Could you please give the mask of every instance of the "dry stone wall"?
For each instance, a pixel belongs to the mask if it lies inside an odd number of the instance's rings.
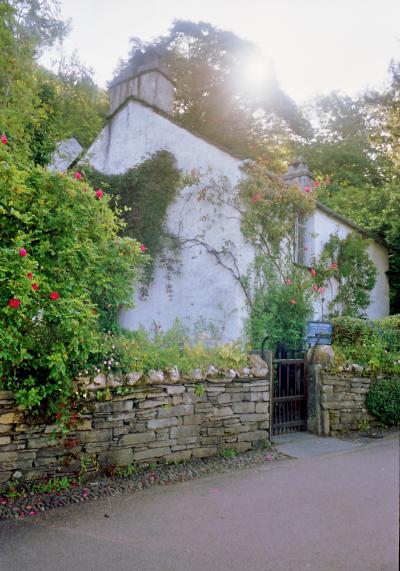
[[[310,368],[309,374],[310,384],[308,429],[321,435],[327,436],[346,431],[359,429],[360,423],[367,422],[371,425],[376,424],[376,419],[368,413],[365,402],[372,379],[368,377],[358,376],[356,371],[343,372],[339,374],[334,374],[324,369],[319,365],[315,365]]]
[[[262,445],[269,436],[270,402],[269,381],[262,379],[220,379],[213,382],[205,381],[194,384],[156,385],[131,389],[128,394],[120,395],[113,393],[111,400],[97,401],[94,394],[81,404],[77,426],[66,437],[54,436],[56,426],[31,422],[16,405],[13,394],[5,391],[0,392],[0,484],[13,479],[34,480],[61,475],[78,475],[89,468],[124,466],[135,464],[141,465],[158,462],[177,462],[214,455],[228,448],[240,452]]]

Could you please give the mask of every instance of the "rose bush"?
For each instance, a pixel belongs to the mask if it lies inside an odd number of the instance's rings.
[[[14,390],[20,403],[29,408],[40,406],[56,407],[71,395],[73,388],[72,380],[77,372],[81,370],[91,355],[98,353],[102,332],[117,329],[117,317],[120,306],[130,304],[138,268],[148,257],[141,251],[140,243],[120,236],[122,225],[118,212],[111,210],[106,192],[101,197],[77,174],[53,174],[39,167],[18,163],[8,146],[1,145],[0,153],[0,388]]]

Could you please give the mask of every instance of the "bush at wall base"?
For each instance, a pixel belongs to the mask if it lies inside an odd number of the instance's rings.
[[[400,425],[400,377],[397,378],[381,379],[374,382],[371,386],[366,399],[366,404],[369,411],[371,413],[383,424],[389,426]]]

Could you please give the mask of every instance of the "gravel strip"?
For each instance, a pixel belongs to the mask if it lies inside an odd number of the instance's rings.
[[[88,502],[103,497],[135,492],[156,485],[168,485],[174,483],[197,479],[206,476],[253,467],[260,464],[274,462],[288,457],[272,449],[270,450],[254,450],[229,458],[218,456],[205,459],[194,459],[188,462],[176,464],[163,464],[157,465],[153,468],[140,469],[130,476],[110,478],[100,477],[94,481],[89,481],[79,485],[74,485],[62,492],[40,493],[29,493],[19,498],[9,498],[0,494],[0,520],[21,519],[36,515],[40,512],[76,503]]]
[[[392,436],[399,436],[400,432],[399,427],[375,427],[365,431],[352,431],[335,434],[335,437],[339,439],[352,442],[365,444],[365,443],[374,441],[374,440]]]

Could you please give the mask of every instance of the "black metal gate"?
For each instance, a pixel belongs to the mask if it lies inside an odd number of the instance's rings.
[[[280,353],[278,357],[273,359],[272,422],[272,434],[275,435],[296,431],[306,430],[307,426],[307,376],[306,355],[304,351],[294,350],[287,350],[284,354],[284,359]]]

